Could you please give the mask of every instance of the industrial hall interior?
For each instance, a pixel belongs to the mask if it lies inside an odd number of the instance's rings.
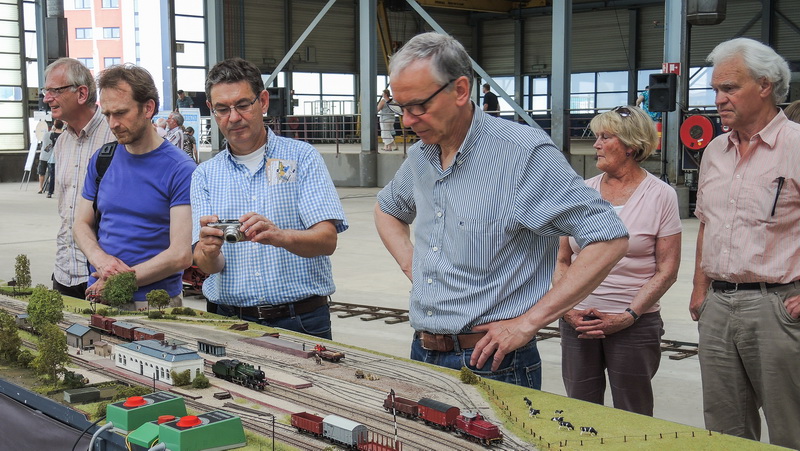
[[[790,0],[0,0],[0,208],[8,217],[0,243],[0,417],[0,449],[172,450],[351,449],[378,451],[473,449],[800,449],[800,385],[797,378],[800,336],[800,7]]]

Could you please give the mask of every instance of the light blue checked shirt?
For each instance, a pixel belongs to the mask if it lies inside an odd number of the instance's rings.
[[[193,243],[199,241],[199,217],[216,214],[220,220],[235,219],[250,211],[261,214],[283,229],[305,230],[322,221],[334,220],[339,234],[348,228],[339,198],[323,160],[317,151],[308,143],[277,136],[270,129],[264,161],[252,175],[245,165],[234,160],[228,150],[224,150],[210,160],[199,165],[193,174],[191,188],[193,224]],[[293,302],[316,295],[327,296],[335,292],[329,256],[306,258],[295,255],[281,248],[246,241],[235,243],[224,243],[221,248],[226,261],[222,272],[210,275],[203,285],[203,293],[211,302],[242,307]]]
[[[517,317],[532,307],[549,290],[560,236],[573,235],[582,248],[590,243],[627,236],[627,230],[609,205],[577,175],[544,131],[487,115],[476,106],[471,127],[451,166],[442,171],[438,145],[415,144],[394,178],[377,196],[381,210],[409,224],[416,220],[414,231],[413,280],[410,302],[410,321],[413,328],[434,333],[454,334],[468,331],[475,325]]]

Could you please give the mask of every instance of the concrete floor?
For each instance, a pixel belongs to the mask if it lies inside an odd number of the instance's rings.
[[[350,225],[349,230],[339,235],[338,247],[332,258],[334,277],[338,289],[333,299],[340,302],[407,309],[410,284],[381,243],[373,223],[372,214],[377,188],[343,188],[338,190]],[[49,199],[37,193],[39,184],[33,181],[27,186],[16,183],[0,183],[0,211],[6,217],[0,241],[0,281],[13,277],[15,256],[24,253],[30,258],[33,283],[49,285],[55,251],[55,238],[59,225],[55,198]],[[660,369],[653,382],[656,395],[655,417],[703,428],[702,401],[699,365],[696,357],[672,361],[664,354]],[[687,308],[694,265],[694,251],[698,222],[695,218],[683,220],[682,263],[677,283],[667,292],[661,303],[667,339],[697,343],[697,325],[690,319]],[[408,323],[388,325],[380,321],[363,321],[357,318],[343,318],[333,317],[333,336],[336,341],[404,357],[408,357],[412,332]],[[564,395],[560,374],[560,347],[558,338],[540,341],[540,350],[543,360],[543,391]],[[189,299],[187,305],[204,309],[204,301]],[[605,405],[612,405],[609,393]],[[766,431],[761,441],[767,441]]]

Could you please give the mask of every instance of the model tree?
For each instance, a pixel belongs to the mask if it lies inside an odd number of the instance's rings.
[[[44,325],[54,325],[63,319],[63,309],[64,307],[62,295],[56,290],[50,290],[40,283],[33,290],[28,302],[27,311],[31,325],[38,331]]]
[[[165,307],[169,306],[170,301],[170,297],[167,291],[162,289],[157,289],[151,291],[146,294],[146,299],[150,307],[155,308],[162,312],[163,312]]]
[[[16,362],[18,358],[22,341],[18,334],[18,329],[13,317],[3,310],[0,310],[0,358],[6,362]]]
[[[31,283],[30,263],[28,258],[26,254],[21,254],[16,256],[15,267],[15,276],[16,282],[18,287],[23,289],[31,287]]]
[[[106,282],[102,294],[102,298],[112,306],[118,308],[132,301],[133,295],[137,288],[135,272],[126,272],[110,276]]]
[[[59,327],[53,324],[46,324],[39,329],[40,334],[38,348],[39,353],[33,361],[32,364],[37,373],[53,382],[58,381],[58,375],[64,372],[64,365],[70,361],[65,334],[61,330]]]

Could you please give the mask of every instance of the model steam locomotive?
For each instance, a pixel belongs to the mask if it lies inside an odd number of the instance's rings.
[[[212,369],[213,374],[217,377],[256,390],[264,390],[268,383],[266,380],[265,373],[259,368],[257,369],[251,365],[239,361],[239,360],[223,359],[213,364]]]

